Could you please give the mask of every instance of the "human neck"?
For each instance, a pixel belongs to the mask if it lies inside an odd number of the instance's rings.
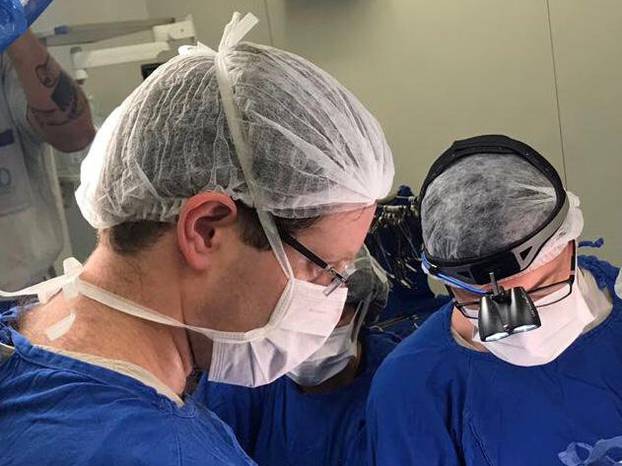
[[[185,330],[158,324],[131,316],[81,295],[68,302],[61,293],[49,303],[38,309],[24,320],[22,331],[34,343],[111,359],[126,361],[144,368],[177,394],[181,394],[193,365],[190,348]],[[178,320],[183,320],[180,294],[174,267],[164,269],[160,264],[173,264],[162,256],[163,251],[156,251],[148,257],[141,257],[140,262],[119,256],[102,247],[98,247],[85,266],[81,279],[102,289],[113,293],[142,306]],[[56,340],[50,341],[45,335],[46,328],[65,317],[71,310],[75,310],[76,320],[68,333]]]

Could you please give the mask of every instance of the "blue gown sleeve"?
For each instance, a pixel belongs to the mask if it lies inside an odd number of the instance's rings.
[[[239,443],[247,454],[254,455],[259,430],[263,413],[263,387],[255,389],[219,383],[209,382],[206,377],[203,377],[194,397],[214,413],[231,428]]]
[[[436,382],[439,371],[443,371],[443,366],[425,367],[414,363],[412,358],[393,358],[389,357],[380,368],[373,382],[367,406],[368,437],[367,448],[369,464],[380,466],[408,465],[443,466],[457,466],[463,464],[462,456],[458,450],[458,443],[450,423],[452,406],[456,406],[455,400],[451,400],[448,389],[442,382]]]

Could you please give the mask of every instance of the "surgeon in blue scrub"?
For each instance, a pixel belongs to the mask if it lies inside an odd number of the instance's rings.
[[[75,195],[82,214],[99,233],[99,243],[84,266],[74,259],[66,259],[64,275],[17,292],[39,298],[36,304],[0,314],[0,465],[255,465],[239,445],[230,428],[201,403],[193,399],[186,388],[189,375],[203,369],[209,380],[254,387],[268,384],[292,370],[323,346],[339,321],[346,299],[351,267],[366,238],[378,201],[390,192],[394,170],[391,153],[378,123],[355,97],[325,72],[298,56],[274,48],[239,42],[256,22],[255,16],[234,14],[217,52],[201,44],[186,47],[147,78],[104,122],[82,166],[80,187]]]
[[[291,465],[365,465],[366,448],[365,409],[372,378],[383,359],[398,344],[399,338],[387,331],[360,329],[367,317],[374,316],[385,308],[389,287],[385,273],[364,248],[356,260],[356,270],[348,284],[348,297],[340,323],[323,347],[299,366],[270,385],[254,389],[208,382],[204,377],[197,391],[196,398],[202,401],[232,428],[244,450],[260,465],[282,466]]]
[[[455,142],[433,165],[421,189],[421,222],[424,244],[424,270],[445,284],[454,301],[437,311],[418,331],[403,341],[379,368],[371,390],[368,407],[369,454],[373,465],[507,466],[581,464],[566,461],[578,445],[593,445],[622,435],[622,301],[613,288],[620,269],[595,257],[577,256],[577,240],[584,226],[578,197],[564,189],[556,170],[533,148],[507,137],[490,135]]]

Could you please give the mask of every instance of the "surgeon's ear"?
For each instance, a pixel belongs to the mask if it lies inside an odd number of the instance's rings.
[[[209,265],[212,254],[223,246],[223,241],[228,236],[223,234],[236,224],[237,218],[237,209],[234,201],[228,196],[222,193],[206,192],[194,196],[185,202],[180,212],[177,224],[177,230],[178,244],[181,252],[189,265],[196,270],[205,270]]]

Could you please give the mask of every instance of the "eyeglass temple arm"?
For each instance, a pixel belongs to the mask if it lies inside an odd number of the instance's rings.
[[[290,235],[286,233],[279,229],[279,233],[283,241],[301,254],[306,257],[324,270],[333,275],[340,280],[344,282],[347,280],[331,266],[318,256]]]

